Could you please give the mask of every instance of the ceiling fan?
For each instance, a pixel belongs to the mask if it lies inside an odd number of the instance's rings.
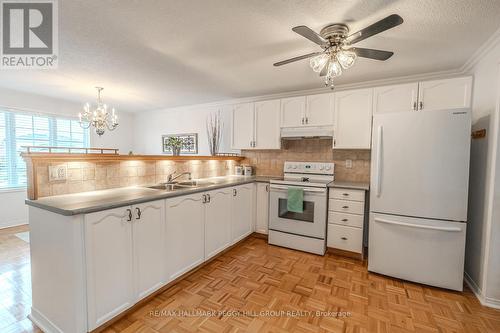
[[[396,14],[393,14],[353,34],[349,34],[349,29],[347,25],[341,23],[331,24],[324,27],[319,34],[306,26],[297,26],[291,29],[302,36],[319,45],[324,50],[299,56],[275,63],[274,66],[279,66],[305,59],[311,58],[310,63],[311,68],[322,76],[326,76],[325,81],[326,86],[334,87],[333,78],[342,75],[342,69],[346,70],[351,67],[355,62],[357,57],[360,57],[384,61],[390,58],[395,53],[388,51],[353,47],[351,46],[365,39],[397,26],[403,23],[403,18]]]

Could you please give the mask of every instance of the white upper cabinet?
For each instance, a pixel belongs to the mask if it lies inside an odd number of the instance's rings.
[[[409,111],[413,111],[417,109],[418,89],[418,83],[411,83],[407,84],[394,85],[374,88],[373,95],[373,113],[376,114],[398,112]]]
[[[333,148],[342,149],[370,149],[371,135],[372,107],[373,89],[365,89],[345,91],[335,93],[335,108],[334,143]]]
[[[419,110],[433,110],[459,108],[470,107],[471,105],[471,93],[472,77],[464,77],[460,78],[456,78],[432,81],[420,82],[419,87]]]
[[[166,235],[167,241],[166,245],[167,249],[166,253],[168,257],[167,266],[168,273],[167,282],[172,280],[193,268],[204,261],[204,205],[201,192],[196,194],[187,195],[169,199],[166,200]]]
[[[164,260],[166,251],[165,244],[166,244],[165,221],[165,209],[164,200],[159,200],[132,206],[133,220],[132,226],[133,234],[133,245],[134,259],[135,289],[136,299],[140,300],[161,287],[164,283],[166,275],[166,261]]]
[[[231,206],[232,194],[233,193],[231,188],[223,188],[205,193],[208,199],[205,205],[205,260],[209,259],[230,245],[231,237],[231,209],[227,208]]]
[[[305,124],[306,96],[300,96],[298,97],[287,98],[281,100],[281,127],[296,127],[301,126]]]
[[[327,94],[323,94],[313,95],[306,96],[306,105],[305,120],[304,118],[305,125],[316,126],[329,126],[333,125],[333,119],[334,115],[333,108],[333,102],[334,98],[332,92]]]
[[[373,109],[374,114],[388,113],[393,112],[438,110],[443,109],[471,107],[471,93],[472,77],[461,77],[448,79],[405,84],[381,87],[374,88]]]
[[[248,149],[252,148],[254,139],[254,103],[245,103],[241,104],[235,105],[234,104],[232,112],[232,136],[231,145],[233,149]]]
[[[254,130],[255,134],[254,145],[254,149],[280,149],[281,145],[280,136],[280,100],[271,100],[269,101],[255,102],[255,113]]]
[[[280,100],[271,100],[254,103],[246,103],[233,106],[232,114],[232,149],[280,149]]]

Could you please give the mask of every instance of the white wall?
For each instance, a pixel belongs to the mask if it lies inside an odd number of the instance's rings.
[[[79,103],[11,90],[2,88],[0,91],[0,109],[7,108],[14,110],[25,111],[58,115],[69,117],[76,117],[80,111],[83,103]],[[133,121],[132,115],[118,111],[119,121],[119,127],[114,132],[107,132],[100,138],[93,132],[91,132],[91,146],[109,148],[119,148],[122,154],[127,154],[132,149],[133,135],[132,125]],[[27,209],[23,201],[27,198],[26,191],[12,190],[0,191],[0,210],[2,213],[0,216],[0,228],[27,223]]]
[[[206,120],[212,114],[214,114],[220,110],[223,124],[223,131],[221,143],[220,152],[238,152],[230,149],[231,141],[231,113],[229,108],[219,107],[194,106],[190,107],[176,108],[144,112],[135,115],[134,122],[134,153],[139,154],[162,154],[162,135],[169,134],[194,133],[198,133],[198,155],[210,155],[206,127]]]
[[[498,150],[498,129],[500,118],[498,114],[498,98],[500,94],[500,41],[491,48],[472,69],[474,76],[473,99],[473,129],[487,129],[487,135],[485,139],[472,140],[471,153],[470,185],[469,198],[469,209],[465,269],[467,278],[482,302],[494,306],[500,306],[500,180],[495,175],[500,166]]]

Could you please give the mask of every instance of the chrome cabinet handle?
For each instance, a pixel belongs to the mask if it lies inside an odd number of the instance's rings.
[[[308,117],[305,118],[305,123],[308,124]]]
[[[204,193],[204,195],[202,195],[202,203],[206,203],[207,201],[207,197]]]
[[[340,221],[344,222],[347,222],[349,220],[345,218]]]
[[[130,222],[132,219],[132,213],[131,209],[127,209],[126,211],[128,212],[128,217],[127,221]]]
[[[137,215],[136,220],[139,220],[141,217],[141,213],[142,215],[140,208],[138,207],[136,207],[136,211]]]
[[[207,196],[207,202],[210,203],[211,201],[211,199],[210,194],[205,195]]]
[[[343,237],[340,238],[343,240],[347,240],[349,238]]]
[[[417,103],[415,100],[413,103],[413,110],[416,111],[417,109]]]
[[[266,185],[266,192],[269,192],[270,190],[270,185]]]
[[[303,124],[304,124],[305,121],[303,117],[301,120],[302,125]]]
[[[348,206],[342,206],[343,209],[348,209],[350,207]]]
[[[233,189],[233,196],[237,196],[237,190],[235,189]]]
[[[419,104],[419,109],[422,110],[423,108],[423,101],[420,101]]]
[[[344,193],[341,195],[345,196],[349,196],[349,193]]]

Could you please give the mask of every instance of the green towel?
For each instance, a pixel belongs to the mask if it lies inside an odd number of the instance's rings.
[[[288,189],[287,210],[290,212],[301,213],[303,213],[303,203],[304,193],[302,188],[298,188],[288,187]]]

